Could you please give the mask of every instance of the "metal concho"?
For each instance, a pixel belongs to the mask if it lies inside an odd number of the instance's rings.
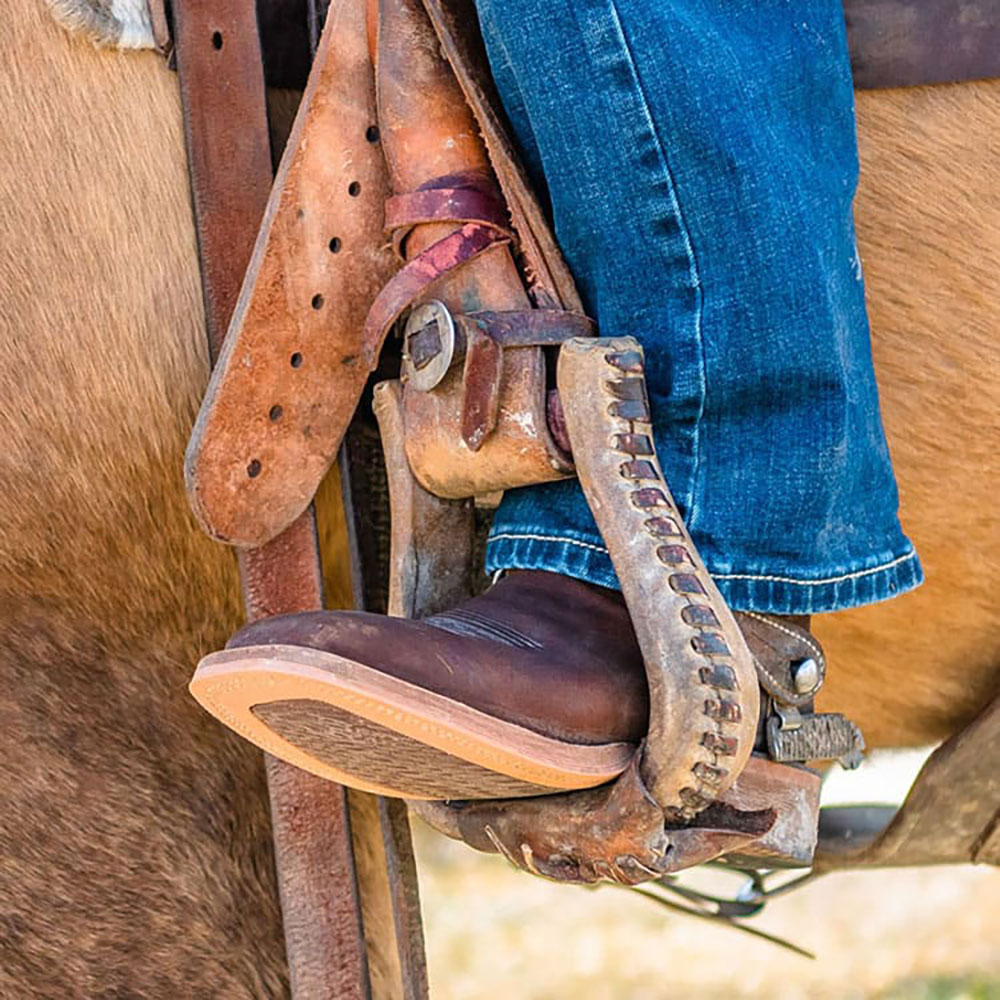
[[[405,323],[401,378],[410,386],[420,391],[429,391],[439,384],[450,368],[455,356],[456,337],[454,320],[444,303],[438,300],[430,300],[413,309]]]

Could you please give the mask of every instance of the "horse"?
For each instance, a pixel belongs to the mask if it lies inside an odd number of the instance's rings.
[[[0,522],[0,624],[5,775],[0,896],[4,901],[0,993],[52,997],[285,997],[288,986],[261,756],[201,712],[185,692],[198,657],[222,645],[241,620],[236,566],[230,552],[202,536],[186,506],[182,454],[209,372],[177,81],[156,53],[100,50],[56,25],[40,0],[8,0],[0,17],[0,89],[7,127],[0,136],[4,238],[0,247]],[[995,323],[1000,289],[1000,204],[994,168],[1000,124],[1000,81],[859,93],[858,116],[862,171],[857,216],[885,423],[901,488],[902,520],[921,554],[929,582],[901,599],[816,620],[832,666],[820,708],[844,712],[860,722],[870,746],[910,746],[939,741],[963,726],[998,689],[1000,613],[991,597],[1000,581],[1000,541],[989,516],[998,441]],[[331,564],[344,554],[335,508],[323,531]],[[332,606],[348,601],[342,572],[328,593]]]

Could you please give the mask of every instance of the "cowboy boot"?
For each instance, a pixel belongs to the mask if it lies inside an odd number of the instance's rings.
[[[329,611],[274,617],[249,625],[236,634],[225,650],[204,660],[192,684],[193,694],[215,713],[237,685],[250,702],[240,721],[256,720],[250,737],[269,751],[324,776],[364,789],[411,798],[503,798],[594,786],[612,779],[626,767],[648,727],[648,697],[643,661],[621,595],[553,572],[512,571],[486,592],[446,612],[418,621],[354,611]]]
[[[643,659],[622,595],[557,573],[514,570],[480,596],[419,621],[353,611],[325,611],[270,617],[242,628],[223,651],[205,658],[192,683],[192,692],[214,715],[230,716],[242,706],[239,731],[270,752],[318,774],[362,789],[414,799],[489,799],[528,796],[601,785],[624,771],[649,729],[649,696]],[[805,707],[823,678],[822,651],[799,621],[751,614],[738,616],[768,689]],[[767,752],[767,725],[772,703],[768,695],[757,741],[758,751]]]

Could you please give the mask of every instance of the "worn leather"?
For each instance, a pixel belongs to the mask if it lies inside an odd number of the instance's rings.
[[[187,452],[185,470],[191,505],[204,529],[214,538],[243,546],[258,546],[275,536],[305,510],[335,456],[370,372],[364,356],[363,327],[369,305],[399,266],[382,234],[383,204],[389,188],[377,137],[374,85],[368,50],[364,2],[340,0],[331,6],[315,66],[267,204],[265,216],[225,344],[210,383]],[[224,240],[217,252],[230,253]]]
[[[637,757],[625,772],[611,784],[580,792],[515,801],[462,803],[412,803],[410,808],[441,832],[486,853],[499,853],[521,870],[556,881],[583,884],[605,881],[634,885],[686,868],[748,845],[771,829],[777,815],[770,808],[747,813],[725,810],[695,827],[670,829],[663,812],[641,780]]]
[[[517,800],[466,802],[410,802],[411,809],[441,833],[481,851],[500,854],[526,872],[558,881],[586,884],[601,881],[636,884],[725,855],[747,865],[808,867],[815,850],[820,778],[815,772],[779,765],[754,757],[719,802],[702,812],[695,821],[680,826],[670,823],[641,780],[638,756],[614,783],[585,791]]]
[[[567,340],[559,353],[558,386],[580,482],[613,563],[645,661],[650,694],[650,723],[640,775],[659,805],[681,819],[691,819],[728,789],[748,761],[754,743],[759,709],[758,685],[752,657],[729,609],[700,558],[670,492],[657,460],[644,379],[642,350],[633,338]]]
[[[482,406],[466,407],[466,380],[454,371],[429,393],[404,384],[407,457],[416,478],[426,489],[445,498],[463,498],[563,477],[573,471],[568,459],[551,438],[546,421],[546,377],[542,349],[530,346],[498,355],[499,378],[482,379],[474,385],[473,400],[482,400]],[[441,50],[439,40],[419,0],[380,0],[376,67],[379,122],[392,187],[396,200],[430,188],[453,188],[457,179],[477,178],[476,188],[488,192],[498,185],[475,115]],[[407,259],[406,273],[416,266],[411,296],[393,295],[393,308],[379,308],[376,320],[369,316],[369,342],[375,342],[372,327],[382,329],[403,305],[419,303],[426,294],[443,302],[454,313],[474,311],[525,311],[533,306],[510,249],[493,225],[461,220],[412,223],[412,218],[398,219],[407,234],[402,249]],[[462,250],[479,235],[474,255]],[[421,266],[434,255],[434,270]],[[492,375],[494,365],[478,369]]]
[[[826,665],[824,653],[819,643],[808,630],[808,618],[804,616],[806,624],[801,624],[790,616],[765,615],[752,612],[736,612],[735,617],[753,656],[761,686],[769,694],[783,703],[802,708],[810,704],[825,679]],[[815,683],[800,690],[796,683],[796,669],[808,661],[815,663]]]
[[[264,83],[254,5],[243,0],[223,0],[216,6],[180,1],[173,8],[174,39],[185,128],[209,342],[212,357],[217,357],[236,301],[271,186],[272,170]]]
[[[271,158],[254,3],[243,0],[219,0],[211,6],[190,0],[173,0],[174,37],[183,106],[211,355],[217,355],[267,202],[271,179]],[[371,987],[361,916],[361,894],[373,895],[370,880],[358,881],[345,790],[268,756],[266,760],[278,879],[292,992],[297,997],[361,1000],[370,996]],[[264,547],[242,551],[238,562],[248,618],[322,606],[322,583],[314,516],[309,507]],[[407,938],[399,937],[399,951],[421,950],[405,894],[415,895],[415,874],[401,865],[397,922],[409,928]],[[411,983],[413,997],[426,994],[426,979],[417,973]],[[390,832],[399,845],[407,832],[397,819]],[[405,850],[392,848],[392,861],[405,860]]]
[[[843,0],[851,61],[855,87],[862,89],[949,83],[1000,76],[1000,2],[996,0]]]
[[[435,496],[420,486],[411,473],[405,455],[401,385],[395,380],[376,384],[373,394],[373,409],[377,419],[384,454],[391,513],[388,612],[392,617],[419,618],[459,605],[475,592],[475,581],[481,570],[474,557],[476,528],[475,510],[471,501],[448,501]]]
[[[630,629],[628,613],[618,594],[557,574],[526,571],[509,574],[484,594],[436,617],[415,621],[358,612],[328,611],[270,618],[245,627],[229,642],[229,648],[278,644],[304,646],[335,653],[546,736],[581,744],[639,742],[647,728],[648,702],[641,654]]]
[[[564,259],[511,138],[492,76],[480,33],[474,0],[426,0],[425,6],[441,47],[473,114],[517,233],[523,273],[530,298],[537,308],[560,308],[582,314],[583,307],[571,273]]]

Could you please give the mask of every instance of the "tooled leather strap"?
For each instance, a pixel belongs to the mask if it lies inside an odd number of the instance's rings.
[[[194,0],[173,0],[174,38],[181,89],[209,334],[213,356],[217,356],[250,257],[271,184],[271,156],[254,0],[218,0],[210,5]],[[345,790],[268,756],[267,767],[277,871],[293,997],[362,999],[369,996],[368,971]],[[265,546],[240,552],[240,571],[248,617],[322,608],[322,584],[314,516],[311,508]]]

